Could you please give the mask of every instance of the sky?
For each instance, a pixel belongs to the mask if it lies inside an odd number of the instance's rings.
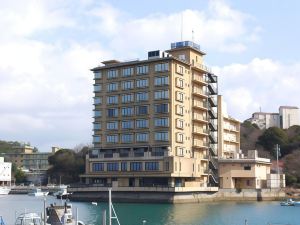
[[[138,59],[145,59],[149,50],[166,50],[170,48],[170,42],[181,41],[181,17],[182,21],[183,40],[193,40],[201,46],[201,50],[206,52],[205,62],[219,78],[219,93],[224,96],[229,114],[242,121],[250,117],[256,111],[277,112],[280,105],[300,106],[299,90],[300,78],[300,49],[299,45],[300,35],[299,23],[300,19],[300,1],[294,0],[285,1],[273,0],[262,1],[258,0],[247,1],[237,0],[166,0],[162,1],[154,0],[149,1],[131,0],[53,0],[49,1],[35,0],[20,1],[16,0],[0,0],[0,140],[28,142],[42,151],[50,151],[51,146],[71,148],[81,144],[88,144],[92,143],[93,75],[90,69],[99,65],[103,61],[111,59],[125,60]]]

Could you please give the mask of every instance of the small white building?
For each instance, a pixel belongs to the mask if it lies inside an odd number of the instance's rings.
[[[292,126],[295,125],[300,125],[299,107],[289,106],[280,106],[279,108],[280,120],[280,124],[282,129],[287,129]]]
[[[0,186],[9,186],[11,183],[11,173],[12,163],[8,162],[4,162],[4,157],[0,157]]]

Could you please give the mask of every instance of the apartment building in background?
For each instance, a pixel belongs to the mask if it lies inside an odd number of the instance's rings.
[[[217,158],[218,137],[217,110],[218,104],[217,99],[218,89],[217,76],[212,73],[210,69],[203,65],[205,53],[200,50],[200,46],[190,41],[171,43],[171,49],[164,52],[158,51],[148,51],[148,59],[125,62],[115,60],[103,61],[103,65],[92,69],[94,76],[94,107],[93,140],[94,148],[86,157],[86,172],[81,177],[82,181],[88,184],[114,187],[114,191],[123,190],[121,191],[157,190],[164,191],[168,190],[193,191],[204,191],[217,190],[218,182],[218,175],[217,166],[211,161]]]
[[[218,158],[233,158],[236,153],[240,151],[240,121],[228,115],[227,108],[222,96],[218,94],[218,129],[219,135],[218,134],[219,139],[218,142]]]
[[[267,129],[271,127],[278,127],[283,129],[287,129],[292,126],[295,125],[300,125],[300,119],[299,108],[294,106],[280,106],[279,108],[279,112],[277,113],[257,112],[253,113],[251,118],[250,118],[246,121],[249,121],[254,124],[255,124],[261,129]]]

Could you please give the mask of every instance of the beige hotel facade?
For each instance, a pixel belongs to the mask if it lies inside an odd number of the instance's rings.
[[[203,63],[205,53],[200,50],[200,46],[190,41],[171,43],[171,49],[164,52],[158,51],[148,52],[148,59],[126,62],[111,60],[102,62],[103,65],[93,68],[94,78],[94,105],[93,140],[94,148],[86,157],[86,173],[80,176],[84,183],[101,187],[113,186],[115,191],[122,190],[130,191],[145,190],[159,190],[204,191],[217,190],[218,182],[218,174],[216,160],[218,152],[217,99],[217,77]]]

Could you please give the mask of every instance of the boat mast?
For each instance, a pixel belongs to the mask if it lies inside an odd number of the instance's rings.
[[[109,188],[108,191],[109,189],[109,225],[112,225],[112,220],[115,219],[117,221],[118,225],[120,225],[120,223],[118,219],[117,215],[114,209],[112,202],[111,191],[113,189]]]

